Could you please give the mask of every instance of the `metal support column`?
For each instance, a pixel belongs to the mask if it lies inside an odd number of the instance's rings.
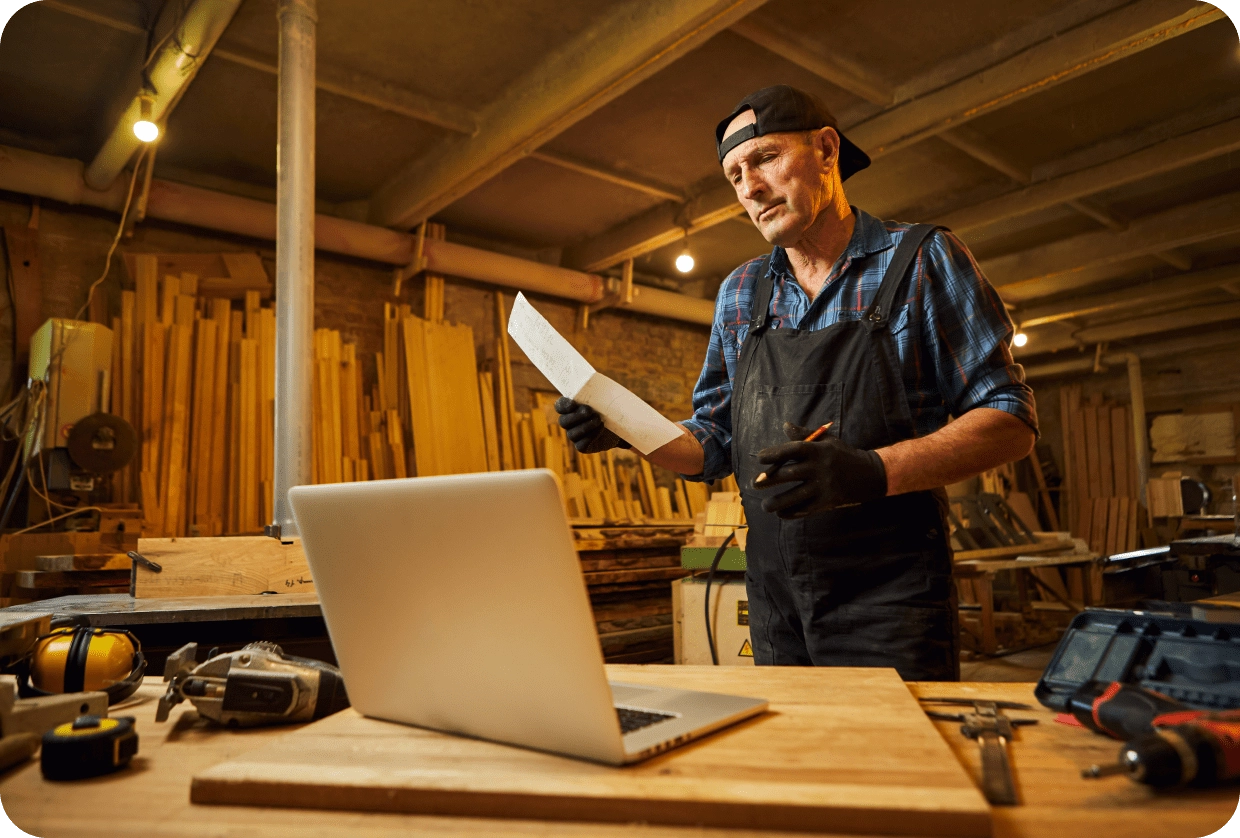
[[[298,534],[287,497],[289,488],[312,481],[312,412],[314,285],[316,0],[278,0],[279,52],[277,171],[276,327],[274,454],[274,521],[270,533],[285,538]]]

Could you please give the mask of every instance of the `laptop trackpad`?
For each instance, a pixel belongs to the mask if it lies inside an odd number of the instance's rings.
[[[623,706],[659,708],[668,706],[670,699],[678,698],[683,694],[682,690],[662,688],[654,688],[624,683],[610,682],[614,704]]]

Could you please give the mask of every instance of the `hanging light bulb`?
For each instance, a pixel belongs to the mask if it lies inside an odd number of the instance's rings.
[[[675,267],[682,273],[688,273],[693,270],[695,263],[694,257],[689,252],[687,248],[675,259]]]
[[[1015,334],[1013,338],[1013,345],[1017,347],[1022,347],[1026,345],[1028,341],[1028,335],[1022,331]]]
[[[159,135],[159,129],[152,119],[153,97],[144,94],[139,96],[140,112],[139,118],[133,125],[134,134],[139,140],[145,143],[155,142]]]

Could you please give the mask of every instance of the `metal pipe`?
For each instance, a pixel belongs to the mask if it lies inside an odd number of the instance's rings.
[[[276,296],[273,511],[278,536],[285,539],[298,533],[288,500],[288,489],[312,481],[312,431],[315,205],[315,121],[316,0],[278,0],[279,42],[276,240]]]
[[[146,70],[143,84],[122,113],[108,138],[86,170],[85,181],[92,188],[102,190],[110,186],[141,144],[132,129],[140,114],[140,94],[146,91],[152,98],[151,121],[162,123],[191,81],[229,23],[240,4],[240,0],[196,0],[184,12],[179,22],[174,21],[166,38]],[[170,15],[180,4],[166,4]],[[148,80],[151,87],[144,91]]]
[[[600,302],[606,295],[606,283],[596,275],[444,241],[426,240],[424,255],[430,268],[438,273],[589,304]],[[217,231],[271,241],[277,238],[276,207],[271,203],[153,178],[147,200],[147,217]],[[119,212],[124,204],[125,184],[118,181],[109,190],[97,191],[82,183],[82,163],[0,145],[0,189]],[[314,216],[314,246],[320,250],[402,267],[413,261],[417,235],[322,214]],[[625,310],[698,324],[710,324],[714,302],[642,286]]]
[[[1123,353],[1127,364],[1131,404],[1131,415],[1133,424],[1134,442],[1138,476],[1138,495],[1142,504],[1147,504],[1146,487],[1149,477],[1150,459],[1144,394],[1140,360],[1136,353]]]

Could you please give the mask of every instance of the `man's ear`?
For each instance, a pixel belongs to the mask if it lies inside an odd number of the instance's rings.
[[[836,165],[840,146],[839,133],[834,129],[828,126],[819,129],[816,133],[813,140],[815,148],[825,168],[828,169]]]

